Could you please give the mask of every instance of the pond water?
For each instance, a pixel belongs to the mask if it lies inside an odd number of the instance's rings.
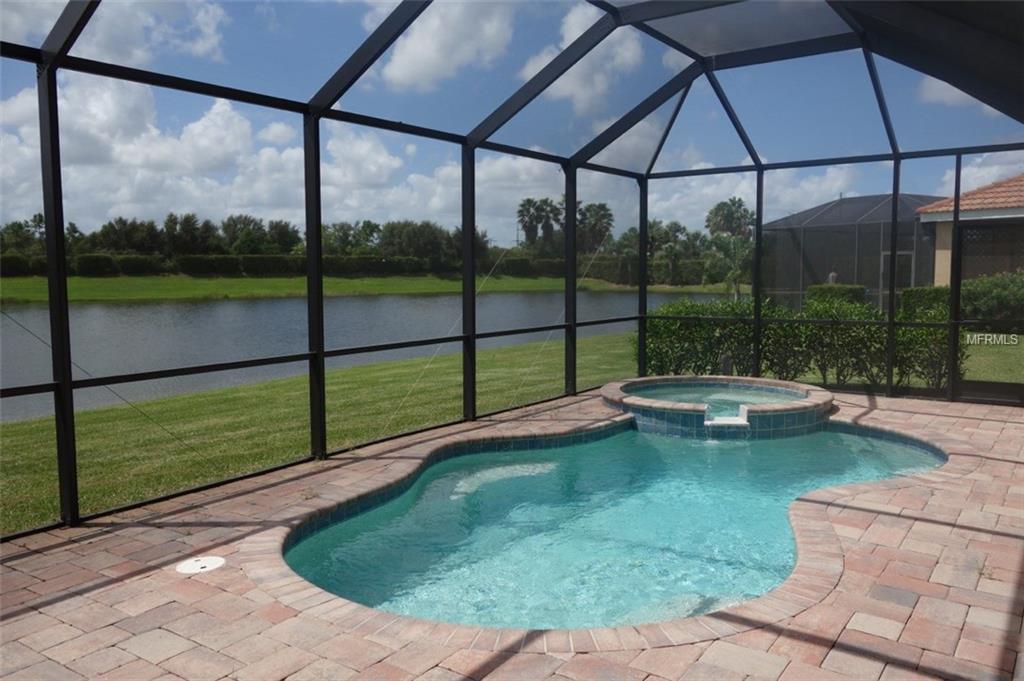
[[[306,300],[300,298],[280,299],[163,302],[139,304],[80,303],[70,306],[70,324],[75,378],[101,376],[304,352],[307,348]],[[329,349],[453,335],[461,332],[461,297],[457,295],[386,295],[325,298],[325,342]],[[50,348],[32,334],[49,341],[48,309],[41,305],[9,305],[0,319],[0,382],[5,388],[51,380]],[[564,298],[561,292],[481,294],[477,299],[477,329],[482,332],[562,323]],[[306,363],[295,363],[134,384],[119,389],[137,400],[305,373]],[[578,292],[578,320],[635,315],[636,292]],[[0,416],[4,421],[48,414],[52,403],[50,396],[4,399]],[[92,408],[120,402],[110,391],[93,389],[76,392],[76,408]],[[355,355],[330,360],[330,367],[381,361],[380,355]],[[436,349],[429,346],[389,352],[388,359],[431,355]],[[526,335],[488,341],[488,347],[539,340]],[[648,300],[652,308],[679,295],[651,293]]]

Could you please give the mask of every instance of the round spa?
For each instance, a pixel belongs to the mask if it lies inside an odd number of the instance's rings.
[[[647,432],[680,436],[719,439],[769,439],[810,433],[824,428],[833,400],[832,393],[815,386],[778,380],[729,376],[658,376],[608,384],[600,391],[606,403],[633,415],[638,429]]]

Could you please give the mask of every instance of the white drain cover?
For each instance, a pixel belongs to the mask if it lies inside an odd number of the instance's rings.
[[[208,572],[217,569],[225,564],[225,559],[218,556],[204,556],[187,559],[176,566],[176,572],[184,574],[197,574],[203,572]]]

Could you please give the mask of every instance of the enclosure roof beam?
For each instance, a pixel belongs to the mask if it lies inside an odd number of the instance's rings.
[[[760,168],[762,164],[759,156],[750,139],[712,69],[708,68],[705,72],[708,81],[714,91],[741,141],[745,148],[752,162],[756,167]]]
[[[1019,74],[1024,58],[1024,44],[1019,29],[1024,22],[1024,8],[1021,3],[977,2],[972,3],[847,1],[837,0],[831,4],[835,8],[842,7],[863,29],[870,51],[950,84],[986,104],[1019,121],[1024,122],[1024,81]]]
[[[332,107],[403,33],[429,5],[432,0],[403,0],[356,50],[309,101],[310,109],[317,114]]]
[[[704,60],[717,71],[747,66],[856,49],[861,48],[861,42],[854,33],[843,33],[835,35],[816,38],[708,56]]]
[[[842,5],[834,0],[828,0],[829,7],[851,28],[860,42],[865,64],[874,93],[890,147],[893,154],[899,154],[899,147],[877,70],[872,53],[870,51],[869,39],[860,22]]]
[[[607,13],[558,54],[470,132],[466,138],[471,146],[477,146],[492,135],[595,47],[616,28],[616,20]]]
[[[695,62],[687,67],[621,117],[573,155],[571,161],[578,166],[588,161],[655,110],[692,83],[703,71],[701,64]]]
[[[70,0],[63,10],[43,42],[41,48],[44,64],[56,67],[65,59],[77,39],[98,7],[100,0]]]
[[[726,5],[735,4],[745,0],[646,0],[616,8],[620,25],[630,25],[700,11]]]
[[[656,148],[645,171],[645,176],[650,175],[656,163],[679,114],[687,96],[690,90],[690,85],[681,92],[668,122],[660,138]]]

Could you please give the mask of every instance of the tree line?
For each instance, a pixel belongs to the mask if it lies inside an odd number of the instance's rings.
[[[228,256],[245,257],[269,273],[302,273],[301,263],[282,266],[283,258],[298,261],[305,255],[305,238],[299,227],[285,220],[263,220],[248,214],[229,215],[218,223],[191,213],[169,213],[162,222],[116,217],[89,233],[83,233],[74,222],[68,223],[65,235],[68,258],[88,261],[99,256],[118,257],[124,264],[140,258],[167,265],[158,271],[204,272],[229,274],[244,273]],[[728,283],[736,289],[749,278],[753,213],[736,197],[717,204],[708,214],[703,230],[690,230],[676,221],[650,220],[647,253],[651,282],[669,284]],[[460,229],[448,229],[432,221],[397,220],[382,223],[366,220],[322,225],[322,251],[325,258],[348,259],[333,268],[345,272],[363,271],[448,273],[458,271],[463,257]],[[516,245],[507,249],[492,244],[485,230],[476,229],[474,251],[481,270],[504,274],[557,276],[564,254],[565,199],[524,198],[518,206],[516,216]],[[580,274],[627,284],[636,284],[640,231],[634,226],[614,236],[615,215],[606,203],[576,202],[576,237]],[[0,253],[8,264],[16,262],[8,256],[38,259],[45,256],[43,217],[39,213],[28,220],[8,222],[0,230]],[[116,273],[117,264],[104,266],[103,273]],[[153,273],[135,263],[140,273]],[[197,267],[196,262],[206,262],[210,267]],[[392,267],[374,267],[388,261]]]

